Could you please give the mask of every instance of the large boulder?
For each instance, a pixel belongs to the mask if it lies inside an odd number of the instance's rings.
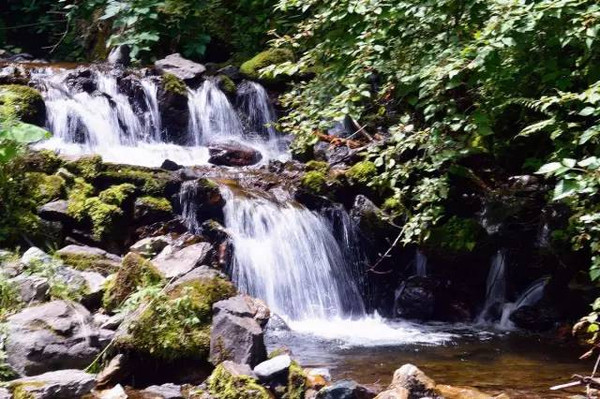
[[[430,378],[417,367],[411,364],[405,364],[394,372],[393,379],[391,384],[388,389],[391,390],[400,390],[404,389],[408,391],[409,394],[408,399],[419,399],[424,397],[433,398],[438,398],[439,396],[436,390],[436,382]]]
[[[319,399],[370,399],[376,396],[375,392],[351,380],[342,380],[320,390],[315,398]]]
[[[160,254],[155,257],[152,261],[156,268],[162,273],[165,278],[181,277],[205,263],[209,260],[212,248],[210,244],[205,242],[201,242],[180,249],[170,245],[163,249]]]
[[[44,125],[46,117],[45,103],[39,91],[31,87],[19,85],[4,85],[0,87],[0,117],[7,118],[13,117],[25,122],[40,126]]]
[[[210,153],[209,163],[222,166],[232,166],[237,167],[253,165],[259,162],[262,158],[262,154],[257,150],[249,146],[233,141],[226,141],[228,142],[217,143],[209,146],[209,155]]]
[[[217,364],[225,360],[230,360],[237,363],[248,364],[253,367],[266,360],[267,356],[264,340],[264,329],[255,318],[258,312],[238,297],[222,301],[213,304],[213,321],[211,330],[210,349],[210,359],[213,364]]]
[[[91,315],[82,305],[67,301],[54,301],[42,305],[28,308],[8,318],[6,344],[7,361],[19,374],[28,376],[52,370],[87,367],[108,343],[113,333],[106,330],[101,330],[94,326]]]
[[[56,255],[66,264],[76,269],[83,271],[94,271],[106,275],[113,273],[119,268],[121,262],[121,258],[102,249],[88,246],[74,245],[69,245],[57,251]]]
[[[247,295],[239,295],[223,301],[219,301],[213,305],[213,312],[216,317],[220,314],[228,313],[240,317],[247,317],[255,319],[259,324],[261,326],[265,326],[269,320],[270,316],[270,311],[265,302],[259,299],[251,297]]]
[[[287,376],[290,367],[292,363],[292,360],[288,354],[284,354],[282,355],[276,356],[257,365],[253,370],[256,375],[260,381],[265,382],[270,382],[283,377],[285,379]]]
[[[410,319],[428,320],[432,318],[434,312],[436,299],[435,295],[438,285],[436,281],[426,277],[413,276],[403,283],[396,296],[395,307],[395,316]]]
[[[73,223],[73,218],[69,215],[68,210],[68,200],[57,200],[48,203],[39,207],[37,211],[40,217],[45,220],[57,222],[69,223]]]
[[[70,369],[72,370],[61,370],[15,380],[8,383],[8,389],[12,392],[13,398],[42,399],[67,399],[80,398],[91,393],[95,385],[95,376],[80,370]]]
[[[206,70],[204,65],[185,59],[179,53],[175,53],[155,62],[155,66],[161,73],[168,73],[173,75],[180,79],[190,83],[198,82],[202,75]]]

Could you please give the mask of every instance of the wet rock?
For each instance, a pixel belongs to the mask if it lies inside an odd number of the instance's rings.
[[[15,278],[10,280],[10,282],[16,285],[21,301],[25,303],[36,302],[42,302],[47,299],[50,287],[47,278],[38,276],[30,276],[20,275]]]
[[[378,394],[375,398],[376,399],[408,399],[410,398],[408,390],[404,388],[398,387],[399,388],[390,389],[382,392]]]
[[[170,203],[166,198],[144,197],[136,198],[134,205],[134,221],[139,225],[149,225],[170,220],[174,217],[172,207]]]
[[[110,389],[102,390],[96,390],[94,397],[96,399],[125,399],[129,398],[129,397],[121,385],[119,384]]]
[[[7,327],[6,350],[8,363],[21,375],[33,375],[51,370],[74,368],[85,368],[93,361],[95,357],[106,345],[112,336],[112,332],[98,329],[93,325],[92,316],[82,305],[67,301],[54,301],[43,305],[27,308],[19,313],[7,318]]]
[[[69,223],[73,222],[73,218],[69,215],[68,210],[68,200],[57,200],[46,204],[39,207],[37,211],[39,216],[43,219],[50,221],[56,221],[60,222]]]
[[[44,374],[23,378],[9,382],[8,385],[15,398],[40,399],[67,399],[80,398],[90,393],[94,387],[95,383],[95,376],[80,370],[71,369],[49,372]]]
[[[377,395],[373,391],[350,380],[343,380],[335,383],[328,387],[326,387],[319,391],[316,397],[318,399],[368,399],[373,398]]]
[[[237,167],[253,165],[259,162],[262,158],[262,154],[252,147],[233,141],[226,141],[228,142],[219,143],[209,146],[209,153],[210,155],[209,162],[215,165],[226,166],[232,166]]]
[[[108,64],[116,66],[121,66],[126,67],[130,65],[131,61],[130,54],[131,50],[129,46],[122,44],[124,45],[119,45],[111,50],[108,56],[107,61]]]
[[[25,252],[21,258],[21,264],[27,266],[44,265],[48,265],[52,263],[52,257],[40,249],[36,247],[31,247]]]
[[[261,382],[267,382],[274,381],[278,379],[285,379],[288,373],[292,361],[289,355],[280,355],[265,361],[257,365],[253,370],[256,375]]]
[[[152,395],[157,398],[168,399],[183,399],[184,397],[182,393],[182,389],[180,385],[170,384],[165,384],[158,386],[157,385],[151,386],[143,390],[142,393]]]
[[[179,277],[183,276],[201,265],[208,260],[212,248],[210,244],[204,242],[191,245],[181,249],[170,246],[166,247],[159,255],[152,259],[153,264],[166,278]]]
[[[158,254],[172,242],[172,239],[167,235],[162,236],[145,238],[137,242],[129,248],[131,252],[135,252],[145,257],[152,257]]]
[[[118,383],[124,379],[129,373],[126,367],[126,359],[123,354],[119,354],[114,357],[109,362],[96,377],[96,386],[100,389],[114,385]]]
[[[517,327],[528,330],[535,331],[546,331],[554,327],[554,326],[560,319],[556,311],[551,308],[540,305],[538,306],[523,306],[511,313],[509,318]]]
[[[175,53],[155,62],[155,67],[162,73],[169,73],[190,84],[191,83],[198,82],[202,75],[207,69],[202,65],[186,59],[182,57],[179,53]]]
[[[183,82],[173,75],[167,74],[162,76],[162,82],[158,92],[158,100],[160,115],[162,120],[165,140],[181,145],[189,145],[188,129],[188,121],[190,117],[188,105],[188,99],[187,86]]]
[[[389,244],[387,240],[393,240],[398,233],[398,229],[389,223],[386,219],[386,215],[373,202],[363,195],[357,195],[351,210],[350,214],[352,218],[358,225],[362,234],[366,240],[380,248],[383,247],[387,248]]]
[[[223,301],[219,301],[213,305],[213,314],[216,316],[220,314],[227,313],[240,317],[247,317],[255,319],[259,324],[260,326],[264,327],[270,319],[270,311],[266,304],[262,300],[245,295],[239,295]]]
[[[253,367],[265,360],[267,357],[263,330],[257,321],[249,317],[240,317],[226,312],[222,312],[214,317],[211,330],[210,349],[210,359],[213,364],[217,364],[225,360],[229,360],[239,363],[248,364]]]
[[[93,93],[97,88],[97,84],[95,80],[95,76],[93,72],[90,68],[81,67],[68,74],[66,81],[67,85],[74,91],[85,92],[89,94]]]
[[[392,383],[389,387],[389,390],[406,389],[409,393],[409,399],[415,399],[425,397],[437,398],[438,396],[435,389],[436,385],[435,381],[430,378],[418,368],[411,364],[405,364],[394,372]]]
[[[175,162],[168,159],[165,159],[159,168],[170,171],[176,171],[182,169],[183,167]]]
[[[104,275],[107,275],[115,271],[119,268],[121,262],[121,258],[102,249],[90,246],[76,245],[69,245],[57,251],[56,255],[66,264],[82,271],[95,271]]]
[[[217,184],[211,180],[203,178],[184,182],[182,186],[179,198],[179,203],[184,204],[180,212],[186,215],[186,220],[188,224],[192,224],[193,230],[198,230],[203,223],[209,219],[223,220],[223,208],[225,201]]]
[[[395,306],[396,312],[395,316],[411,319],[426,320],[431,319],[434,313],[436,297],[435,293],[439,285],[436,281],[430,278],[414,276],[408,279],[399,290],[396,300]]]
[[[221,75],[224,75],[235,81],[239,81],[242,77],[239,70],[240,69],[233,65],[228,65],[218,70],[217,73]]]

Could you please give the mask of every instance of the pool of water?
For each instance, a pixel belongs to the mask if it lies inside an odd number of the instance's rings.
[[[285,346],[291,350],[295,358],[305,367],[325,367],[329,369],[334,379],[352,379],[362,384],[384,388],[391,382],[393,372],[405,363],[413,363],[438,382],[443,384],[472,386],[490,394],[507,393],[512,398],[564,398],[583,391],[576,389],[556,392],[548,390],[551,386],[568,382],[572,374],[589,374],[593,367],[593,360],[582,361],[578,359],[584,349],[572,343],[563,343],[551,336],[533,335],[515,332],[508,333],[457,325],[429,325],[425,326],[408,323],[386,323],[386,327],[400,331],[399,336],[410,333],[410,339],[399,339],[397,344],[393,344],[394,335],[388,331],[385,335],[385,340],[381,340],[381,328],[374,325],[344,325],[342,335],[336,328],[340,323],[310,331],[305,324],[302,329],[292,325],[295,330],[269,329],[267,336],[267,345],[269,350]]]

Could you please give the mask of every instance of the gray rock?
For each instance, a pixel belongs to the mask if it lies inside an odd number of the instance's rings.
[[[131,62],[130,52],[131,50],[129,46],[124,44],[116,47],[111,50],[107,58],[107,63],[111,65],[128,67]]]
[[[316,397],[318,399],[370,399],[376,396],[375,392],[350,380],[341,380],[330,386],[326,387],[319,391]]]
[[[243,376],[247,376],[254,379],[258,379],[256,375],[252,369],[248,364],[244,364],[236,363],[229,360],[225,360],[222,364],[224,368],[231,376],[236,377]]]
[[[179,53],[175,53],[155,62],[155,66],[161,73],[169,73],[187,82],[198,80],[206,70],[205,66],[183,58]]]
[[[37,301],[41,302],[47,299],[49,289],[50,289],[49,283],[47,278],[33,275],[29,276],[21,275],[9,281],[17,286],[21,300],[26,303]]]
[[[56,200],[43,205],[39,207],[37,211],[39,216],[43,219],[50,221],[69,222],[73,220],[68,211],[68,201],[64,200]]]
[[[118,329],[125,319],[126,315],[123,313],[117,313],[109,318],[108,320],[101,325],[101,328],[104,329],[113,330],[113,331]]]
[[[77,245],[72,244],[65,247],[57,251],[57,255],[62,258],[75,257],[87,258],[92,259],[102,259],[114,262],[118,268],[122,259],[118,256],[110,253],[100,248],[92,247],[91,246]]]
[[[12,399],[13,397],[13,396],[7,388],[0,388],[0,399]]]
[[[122,381],[124,377],[128,376],[128,371],[126,365],[126,359],[123,354],[119,354],[114,357],[109,362],[96,377],[96,387],[102,389],[117,384]]]
[[[65,168],[61,167],[62,168],[59,168],[55,174],[58,176],[63,178],[67,183],[71,183],[75,180],[76,176]]]
[[[36,264],[36,263],[40,264],[45,265],[52,263],[52,257],[40,249],[36,247],[31,247],[25,252],[21,258],[21,263],[26,266],[31,266]]]
[[[392,390],[403,388],[409,392],[409,398],[420,398],[425,397],[438,398],[435,381],[430,378],[417,367],[411,364],[405,364],[394,372],[393,379],[388,389]]]
[[[91,315],[82,305],[67,301],[54,301],[41,305],[27,308],[7,319],[7,335],[5,344],[8,362],[20,375],[33,375],[51,370],[87,367],[107,344],[114,332],[96,328],[93,324]]]
[[[203,264],[207,259],[211,251],[212,247],[209,243],[202,242],[179,249],[172,246],[166,247],[159,255],[152,259],[154,265],[166,278],[181,277]]]
[[[13,390],[14,397],[18,393],[27,398],[34,399],[68,399],[79,398],[90,393],[94,387],[95,383],[95,376],[80,370],[60,370],[30,377],[22,378],[8,383],[9,390]]]
[[[262,155],[259,151],[247,145],[242,144],[238,142],[229,140],[231,141],[214,144],[209,147],[209,153],[210,157],[208,162],[215,165],[226,166],[232,166],[237,167],[253,165],[261,161]]]
[[[84,271],[80,273],[85,281],[87,287],[85,291],[85,294],[83,299],[86,305],[89,304],[93,304],[100,305],[104,291],[105,283],[107,279],[106,277],[99,273],[91,271]]]
[[[265,361],[256,366],[253,371],[257,376],[260,381],[265,382],[273,381],[281,377],[285,378],[288,373],[292,361],[289,355],[280,355]]]
[[[14,255],[7,251],[3,251],[0,254],[0,275],[9,278],[15,277],[22,273],[24,269],[24,266],[19,259],[15,259]]]
[[[270,316],[270,311],[266,304],[261,300],[245,295],[237,295],[237,296],[218,302],[213,305],[213,312],[215,316],[223,312],[231,314],[240,317],[249,317],[255,319],[261,327],[265,326],[269,320]]]
[[[94,399],[126,399],[129,397],[121,385],[117,383],[113,388],[104,390],[96,390],[94,393]]]
[[[225,360],[231,360],[237,363],[248,364],[253,367],[265,360],[267,356],[264,340],[263,328],[253,319],[248,317],[240,317],[227,313],[221,313],[213,317],[213,322],[211,330],[210,353],[210,361],[215,365]]]
[[[183,284],[190,281],[199,280],[212,280],[216,278],[227,278],[225,274],[215,269],[205,265],[200,266],[187,273],[173,282],[173,287]]]
[[[158,254],[172,242],[172,240],[169,236],[165,235],[164,236],[152,237],[148,237],[141,240],[137,242],[130,247],[130,251],[138,253],[143,256],[150,257],[154,256]]]
[[[181,386],[169,383],[158,386],[154,385],[147,388],[141,392],[154,395],[163,399],[182,399],[184,398],[182,393]]]

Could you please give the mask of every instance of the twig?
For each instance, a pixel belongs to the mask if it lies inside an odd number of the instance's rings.
[[[378,274],[386,274],[390,272],[383,273],[385,272],[378,272],[375,270],[385,258],[389,257],[389,256],[391,252],[396,246],[399,242],[404,232],[405,227],[403,227],[391,245],[386,251],[378,260],[375,264],[368,269],[369,272],[372,272]]]

